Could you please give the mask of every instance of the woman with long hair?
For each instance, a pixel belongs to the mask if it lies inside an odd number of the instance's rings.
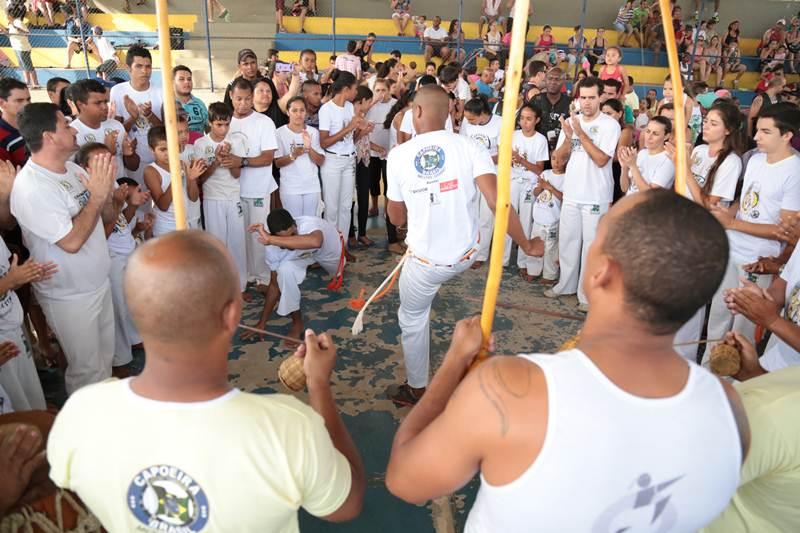
[[[449,60],[458,62],[463,64],[466,57],[466,52],[463,45],[465,41],[465,35],[461,27],[458,19],[452,19],[448,31],[449,47],[451,51],[451,55]]]
[[[373,104],[367,113],[366,118],[369,123],[373,124],[373,129],[369,136],[371,146],[369,166],[370,184],[370,201],[369,218],[379,215],[378,199],[381,191],[381,181],[385,192],[387,186],[386,167],[386,159],[390,147],[389,128],[383,127],[387,115],[396,101],[390,94],[388,81],[379,77],[374,84],[373,95]]]
[[[359,244],[369,247],[375,243],[367,237],[366,228],[369,212],[369,200],[371,188],[371,177],[370,168],[372,150],[383,150],[380,146],[371,142],[371,135],[374,130],[375,124],[367,120],[366,116],[373,103],[373,93],[367,86],[358,86],[353,102],[355,116],[363,120],[364,127],[359,129],[363,134],[355,140],[356,156],[356,189],[358,210],[357,214],[358,232],[357,242],[351,241],[351,246]]]
[[[325,206],[325,219],[335,224],[342,235],[349,235],[351,220],[351,210],[355,180],[356,163],[354,142],[363,135],[364,121],[363,117],[356,116],[352,102],[356,95],[359,83],[351,72],[337,70],[332,73],[331,77],[333,81],[330,88],[331,99],[321,107],[319,112],[320,128],[320,144],[325,152],[325,161],[321,167],[322,193]]]
[[[612,164],[612,172],[614,184],[613,202],[624,196],[625,191],[622,190],[620,182],[621,178],[621,165],[619,161],[620,150],[626,149],[634,145],[635,130],[633,126],[625,123],[625,113],[624,106],[620,100],[614,99],[610,99],[603,103],[601,107],[601,112],[613,118],[620,124],[621,132],[617,147]]]
[[[404,114],[411,106],[413,100],[414,92],[408,91],[401,95],[392,106],[387,113],[383,124],[383,128],[389,131],[389,153],[398,143],[398,134]],[[397,227],[390,222],[387,209],[385,212],[385,220],[387,231],[387,250],[398,255],[402,255],[406,250],[405,246],[400,242]]]

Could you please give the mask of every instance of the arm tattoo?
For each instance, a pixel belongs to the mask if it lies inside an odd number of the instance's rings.
[[[501,436],[505,436],[508,430],[509,426],[506,406],[505,405],[502,399],[492,385],[487,382],[488,364],[485,364],[480,367],[478,376],[480,388],[484,396],[490,403],[497,412],[500,418],[501,432]]]
[[[526,365],[525,381],[520,388],[520,390],[513,390],[504,378],[498,364],[488,363],[480,367],[478,376],[480,388],[482,393],[499,415],[501,428],[501,436],[505,436],[510,428],[510,419],[507,407],[503,398],[503,393],[507,393],[514,398],[520,399],[524,397],[529,393],[531,384],[531,369],[529,365]]]

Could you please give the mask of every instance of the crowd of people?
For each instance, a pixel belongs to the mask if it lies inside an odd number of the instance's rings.
[[[617,46],[605,45],[596,64],[569,88],[566,70],[535,55],[527,60],[515,114],[503,116],[504,73],[499,56],[479,75],[465,70],[454,55],[419,72],[397,52],[379,64],[372,63],[370,44],[352,42],[322,70],[314,50],[303,50],[298,64],[285,63],[270,49],[265,67],[251,48],[238,52],[238,72],[221,100],[207,105],[193,94],[192,70],[180,64],[173,69],[182,188],[173,189],[162,88],[153,81],[150,51],[134,45],[125,54],[129,82],[50,80],[49,103],[30,103],[30,85],[12,78],[0,78],[0,257],[0,471],[0,516],[56,487],[75,492],[107,530],[297,530],[298,507],[329,521],[349,520],[360,514],[366,483],[363,463],[334,403],[330,382],[337,353],[333,338],[304,328],[302,294],[308,269],[317,263],[339,288],[348,263],[383,239],[367,232],[369,217],[383,217],[387,249],[400,257],[398,323],[406,380],[387,387],[387,397],[397,406],[411,408],[395,435],[385,479],[390,492],[415,504],[454,492],[480,472],[481,486],[466,525],[468,532],[548,530],[622,531],[643,524],[675,531],[797,530],[797,461],[784,450],[796,448],[796,409],[800,379],[800,174],[798,93],[774,69],[746,114],[729,92],[698,80],[677,96],[668,77],[660,100],[654,92],[639,102]],[[470,372],[483,343],[478,319],[459,321],[441,365],[430,377],[430,312],[440,286],[485,265],[493,245],[501,127],[513,121],[511,200],[503,264],[530,286],[587,314],[576,347],[552,356],[493,357]],[[264,305],[252,336],[267,327],[275,314],[288,317],[309,392],[308,405],[288,396],[244,394],[228,385],[227,359],[245,300]],[[47,408],[35,364],[61,367],[69,399],[57,416],[33,413]],[[706,369],[717,344],[734,347],[742,357],[735,387]],[[681,105],[687,118],[687,159],[677,159],[675,107]],[[133,350],[142,345],[147,353],[142,374],[129,377]],[[181,194],[189,231],[176,232],[175,194]],[[490,33],[498,30],[496,1],[483,20]],[[677,169],[686,170],[685,190],[675,195]],[[26,423],[3,432],[5,415]],[[430,58],[444,55],[446,46],[432,42]]]

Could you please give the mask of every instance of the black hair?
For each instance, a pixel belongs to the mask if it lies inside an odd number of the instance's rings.
[[[531,101],[531,102],[526,103],[522,106],[520,110],[527,109],[533,112],[540,121],[543,116],[543,112],[541,108],[536,104]]]
[[[134,179],[126,176],[122,176],[124,177],[121,177],[116,180],[118,185],[122,186],[123,185],[127,185],[130,187],[138,187],[141,185]]]
[[[393,120],[400,111],[408,106],[413,99],[414,92],[410,91],[407,91],[397,100],[387,113],[383,126],[388,130],[391,128]]]
[[[233,113],[232,107],[223,102],[214,102],[208,106],[209,123],[216,121],[230,121]]]
[[[659,124],[663,126],[665,131],[665,135],[668,135],[672,133],[672,121],[662,116],[657,116],[651,118],[648,122],[654,122]]]
[[[377,78],[386,78],[390,72],[391,69],[397,65],[398,61],[393,58],[389,58],[384,62],[379,65],[381,66],[377,68]]]
[[[346,47],[348,53],[354,53],[354,50],[355,52],[357,46],[357,42],[354,40],[349,40]]]
[[[73,111],[68,102],[70,100],[75,101],[72,97],[72,87],[73,86],[69,85],[62,88],[59,92],[58,101],[59,110],[67,117],[72,117]]]
[[[588,77],[578,83],[578,94],[580,94],[580,89],[593,87],[597,89],[598,95],[602,94],[603,90],[603,82],[599,78],[595,77]]]
[[[738,107],[729,101],[725,100],[718,100],[711,107],[708,112],[715,111],[719,113],[723,120],[724,126],[729,132],[724,141],[722,149],[718,153],[714,163],[709,170],[703,189],[704,194],[709,194],[713,189],[716,173],[731,153],[738,155],[742,153],[743,142],[741,129],[742,121],[742,114]]]
[[[316,57],[316,53],[313,49],[309,49],[307,48],[308,49],[303,49],[300,53],[299,57],[301,58],[305,55],[312,55],[315,57]]]
[[[74,157],[75,163],[83,168],[88,168],[89,160],[93,152],[100,150],[103,150],[110,153],[110,149],[105,144],[98,142],[90,142],[81,146]]]
[[[433,76],[429,75],[423,75],[418,79],[417,84],[417,88],[428,85],[438,84],[437,78]]]
[[[231,82],[229,94],[232,96],[235,89],[239,89],[248,90],[252,93],[254,89],[255,83],[242,77],[238,77]]]
[[[28,86],[24,83],[14,78],[4,77],[0,79],[0,99],[7,100],[13,90],[27,90]]]
[[[601,104],[601,108],[607,106],[612,108],[615,112],[620,113],[624,112],[624,106],[620,100],[616,99],[609,99]]]
[[[761,109],[756,119],[767,118],[772,118],[781,135],[789,132],[796,136],[800,127],[800,109],[795,105],[785,102],[778,103]]]
[[[434,66],[432,67],[436,68],[436,64],[432,61],[428,61],[425,65],[426,70],[428,66]]]
[[[40,151],[43,145],[43,133],[48,132],[55,133],[57,126],[59,107],[51,103],[30,103],[24,107],[18,116],[18,129],[25,141],[28,148],[31,153],[36,153]]]
[[[159,142],[167,140],[167,134],[166,129],[163,125],[161,126],[154,126],[150,128],[148,132],[147,137],[148,146],[153,150]]]
[[[714,296],[721,282],[727,267],[729,252],[728,240],[724,229],[711,213],[700,205],[667,189],[653,189],[642,192],[641,200],[617,217],[610,217],[602,249],[618,265],[623,277],[625,306],[642,325],[655,335],[665,335],[674,333]],[[677,248],[674,242],[682,242]]]
[[[441,84],[448,84],[457,81],[460,73],[458,68],[451,66],[447,66],[441,70],[439,77]]]
[[[286,107],[287,113],[291,106],[292,104],[299,101],[303,103],[304,107],[306,107],[306,103],[304,98],[300,95],[296,95],[288,100]]]
[[[271,210],[267,218],[267,226],[268,230],[272,235],[289,229],[297,223],[287,209],[275,209]]]
[[[389,55],[391,56],[395,56],[398,58],[402,58],[402,53],[400,50],[394,49],[396,50],[392,50]]]
[[[178,74],[176,73],[183,71],[183,72],[187,72],[191,75],[192,74],[192,70],[187,66],[183,65],[178,65],[174,67],[173,66],[172,72],[173,78]]]
[[[321,86],[321,85],[318,81],[311,79],[306,79],[308,80],[304,81],[301,87],[301,92],[305,90],[307,87],[316,86]]]
[[[537,75],[541,72],[547,71],[548,67],[546,63],[542,61],[536,60],[529,63],[527,71],[527,75],[529,78]]]
[[[620,93],[623,86],[622,82],[618,80],[609,78],[601,81],[604,87],[612,87],[615,89],[615,93],[618,94]]]
[[[70,84],[69,80],[61,77],[54,77],[49,79],[46,85],[46,90],[51,93],[55,92],[56,87],[62,83]]]
[[[68,97],[77,104],[79,102],[84,104],[88,102],[90,93],[97,93],[105,95],[107,89],[97,79],[82,79],[70,85]]]
[[[491,115],[491,107],[485,94],[480,94],[465,103],[464,107],[464,111],[480,116],[481,115]]]
[[[330,88],[330,95],[335,96],[342,92],[343,90],[357,84],[357,79],[353,74],[347,71],[335,70],[331,73],[330,77],[333,81]]]
[[[359,102],[363,100],[371,100],[373,96],[373,92],[367,86],[363,85],[359,85],[357,89],[356,95],[353,101],[353,103]]]
[[[138,57],[148,59],[152,62],[152,57],[150,51],[138,44],[134,44],[128,48],[126,55],[126,66],[131,67],[134,62],[134,58]]]

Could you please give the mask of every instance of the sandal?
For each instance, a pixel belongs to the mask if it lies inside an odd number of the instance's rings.
[[[386,389],[387,396],[397,407],[413,407],[422,397],[424,395],[425,389],[415,389],[418,390],[422,390],[422,392],[418,394],[406,383],[399,385],[391,385]]]

